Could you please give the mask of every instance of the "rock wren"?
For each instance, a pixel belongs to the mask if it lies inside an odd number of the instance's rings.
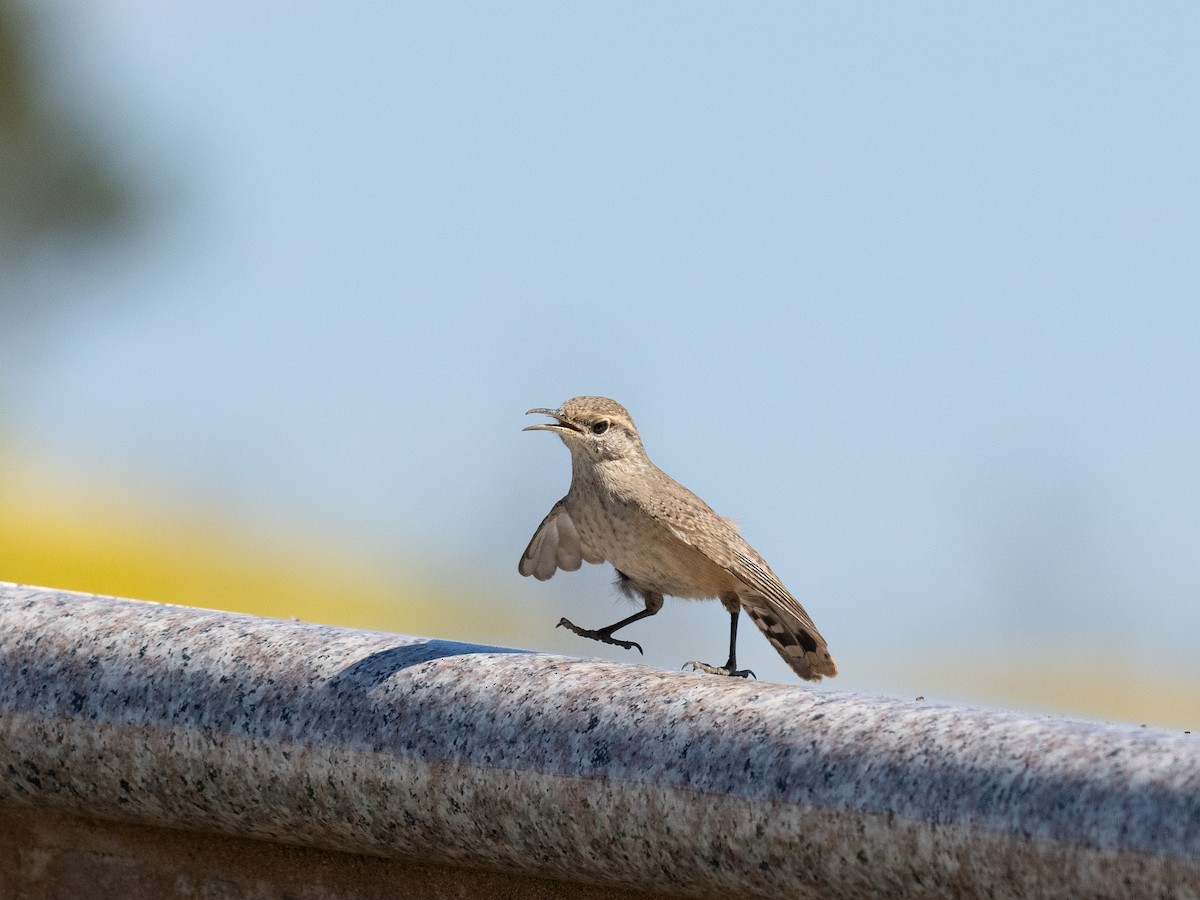
[[[685,664],[710,673],[745,677],[753,673],[736,668],[736,642],[739,612],[743,608],[799,677],[814,681],[837,674],[836,664],[808,614],[732,524],[650,462],[631,417],[623,406],[606,397],[571,398],[556,410],[538,408],[527,411],[551,416],[555,421],[524,428],[557,433],[572,454],[572,483],[566,496],[556,503],[541,523],[519,561],[519,574],[546,581],[559,569],[575,572],[583,562],[613,564],[623,593],[643,599],[644,609],[605,628],[584,630],[564,618],[558,624],[586,638],[641,651],[637,643],[612,637],[615,631],[660,611],[665,595],[693,599],[719,598],[731,616],[729,659],[722,668],[695,661]]]

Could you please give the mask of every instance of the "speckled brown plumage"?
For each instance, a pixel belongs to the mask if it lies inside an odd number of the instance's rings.
[[[519,572],[545,581],[559,569],[574,571],[584,562],[610,562],[621,576],[622,583],[641,595],[646,605],[643,611],[606,628],[591,631],[579,628],[564,619],[562,623],[583,636],[628,647],[638,645],[611,637],[615,630],[658,611],[664,595],[695,599],[719,598],[731,614],[730,659],[724,667],[696,664],[707,671],[744,675],[736,666],[737,611],[743,608],[788,664],[802,678],[815,680],[838,673],[825,641],[800,603],[790,594],[762,557],[742,538],[733,524],[651,462],[629,413],[619,403],[604,397],[575,397],[556,410],[538,409],[529,411],[551,415],[556,421],[527,428],[556,432],[571,452],[573,477],[569,493],[552,508],[535,533],[519,562]]]

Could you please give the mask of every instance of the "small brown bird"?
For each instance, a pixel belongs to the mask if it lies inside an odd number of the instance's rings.
[[[816,680],[837,675],[837,667],[811,618],[729,520],[720,516],[692,492],[669,477],[650,461],[631,417],[622,405],[606,397],[571,398],[556,410],[538,408],[527,411],[551,416],[555,421],[524,428],[557,433],[572,454],[572,481],[569,493],[550,509],[519,561],[519,574],[547,581],[557,570],[576,571],[583,561],[599,564],[607,560],[616,568],[619,587],[628,595],[641,597],[645,609],[604,628],[586,630],[563,618],[558,625],[590,639],[642,651],[636,642],[613,638],[613,632],[660,611],[665,595],[693,599],[719,598],[731,616],[729,659],[722,668],[694,661],[686,664],[710,673],[745,677],[753,673],[736,668],[736,642],[739,613],[743,607],[788,664],[802,679]]]

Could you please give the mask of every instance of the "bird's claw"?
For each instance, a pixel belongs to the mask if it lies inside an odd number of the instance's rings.
[[[702,671],[710,674],[733,677],[746,678],[752,675],[757,681],[757,676],[752,670],[746,669],[739,670],[732,668],[727,662],[726,666],[720,667],[713,666],[709,664],[693,660],[685,663],[683,667],[691,666],[693,671]]]
[[[583,629],[563,617],[556,627],[564,627],[578,635],[586,638],[609,644],[615,645],[627,650],[636,648],[639,654],[645,655],[642,648],[637,642],[618,639],[613,637],[608,629],[593,630]]]

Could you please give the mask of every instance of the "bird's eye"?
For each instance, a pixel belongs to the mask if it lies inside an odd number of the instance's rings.
[[[609,422],[606,420],[599,420],[592,425],[591,428],[592,433],[596,435],[602,435],[609,429]]]

